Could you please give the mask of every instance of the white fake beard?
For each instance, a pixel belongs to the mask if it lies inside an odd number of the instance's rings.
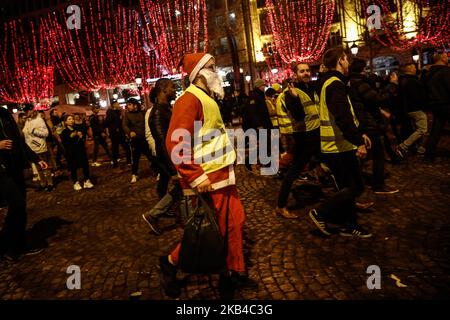
[[[198,74],[204,76],[207,82],[207,87],[208,85],[209,90],[216,94],[216,95],[219,99],[223,99],[225,94],[223,88],[221,84],[221,81],[218,74],[217,73],[210,70],[204,69],[202,69]]]

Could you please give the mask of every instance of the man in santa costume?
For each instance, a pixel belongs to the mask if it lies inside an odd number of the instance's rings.
[[[174,106],[166,141],[167,150],[181,178],[181,184],[185,195],[190,196],[196,192],[203,193],[209,192],[215,207],[221,233],[225,235],[227,207],[229,216],[228,227],[228,249],[227,264],[229,272],[225,275],[221,275],[219,286],[219,291],[223,294],[231,295],[238,281],[244,279],[245,270],[242,238],[245,216],[243,207],[240,201],[235,183],[235,174],[233,165],[236,157],[232,142],[227,133],[221,117],[219,108],[214,98],[223,98],[224,94],[220,79],[215,69],[215,61],[212,55],[205,53],[193,53],[185,55],[182,61],[183,69],[188,75],[191,84],[177,100]],[[176,280],[177,266],[179,258],[180,243],[170,254],[160,258],[160,265],[162,273],[162,283],[167,295],[175,297],[180,295],[180,289]],[[193,140],[201,138],[199,144]],[[180,149],[189,151],[180,153]],[[212,130],[217,134],[211,135]]]

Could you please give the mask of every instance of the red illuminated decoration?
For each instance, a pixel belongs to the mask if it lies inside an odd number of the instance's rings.
[[[428,45],[435,46],[448,46],[450,43],[450,2],[446,0],[398,0],[394,2],[386,0],[362,0],[365,5],[375,4],[380,7],[383,15],[381,32],[374,29],[372,31],[378,41],[382,44],[391,48],[396,51],[405,51],[415,47],[420,47]]]
[[[161,72],[164,74],[172,74],[177,73],[177,68],[181,59],[185,53],[192,52],[204,52],[207,48],[208,35],[207,32],[207,21],[206,4],[205,0],[140,0],[141,9],[144,17],[145,33],[145,38],[149,43],[153,44],[156,50],[156,54],[160,61]]]
[[[332,0],[266,0],[266,6],[268,10],[271,31],[273,35],[276,46],[282,60],[287,63],[295,61],[308,62],[314,62],[320,58],[325,48],[334,14],[335,2]]]
[[[30,103],[43,105],[47,105],[53,96],[54,80],[54,73],[52,65],[52,60],[47,49],[39,36],[40,34],[38,27],[32,22],[26,23],[20,20],[16,20],[4,23],[4,29],[3,40],[0,44],[0,50],[2,53],[0,60],[0,100],[13,103]]]
[[[72,87],[82,90],[97,90],[103,88],[114,88],[122,84],[134,82],[137,74],[147,77],[152,77],[156,75],[156,63],[153,53],[144,50],[141,39],[141,25],[138,12],[130,10],[107,0],[96,0],[90,2],[81,8],[81,29],[68,29],[65,23],[67,16],[64,12],[49,14],[42,22],[46,41],[55,59],[57,70],[65,81]]]

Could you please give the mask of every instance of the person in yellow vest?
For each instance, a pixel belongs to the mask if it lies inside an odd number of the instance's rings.
[[[286,209],[289,194],[294,181],[296,180],[303,169],[306,166],[313,156],[320,157],[319,108],[319,98],[313,85],[311,85],[311,74],[308,64],[302,63],[297,63],[292,67],[298,81],[294,84],[290,83],[288,89],[283,92],[279,98],[279,115],[281,122],[279,125],[283,133],[292,134],[294,142],[294,151],[293,160],[289,169],[284,178],[279,194],[277,207],[275,213],[287,218],[297,218],[297,216]]]
[[[327,223],[331,221],[340,223],[340,235],[350,237],[367,238],[372,236],[371,232],[366,231],[357,223],[356,214],[356,198],[363,192],[364,188],[358,158],[365,158],[371,145],[370,139],[360,129],[346,86],[349,64],[346,53],[341,46],[327,50],[323,57],[323,63],[328,70],[323,76],[319,84],[320,100],[319,114],[320,118],[320,145],[324,160],[333,173],[339,190],[316,209],[312,209],[308,214],[318,229],[324,234],[329,236],[331,233],[328,227]]]
[[[276,109],[276,91],[271,87],[270,87],[266,90],[265,94],[266,100],[266,105],[269,113],[273,128],[277,129],[278,127],[278,123]]]
[[[223,98],[223,90],[220,79],[215,68],[215,59],[210,54],[202,53],[193,53],[184,55],[182,62],[184,71],[189,75],[190,85],[180,97],[176,100],[166,138],[167,151],[180,177],[180,182],[185,196],[192,196],[197,193],[209,193],[215,208],[221,233],[225,235],[227,208],[229,213],[228,226],[228,249],[227,264],[229,273],[220,276],[219,289],[223,299],[232,296],[237,282],[248,284],[244,262],[242,234],[245,217],[244,210],[238,195],[234,167],[236,156],[232,143],[227,133],[214,97]],[[163,288],[168,296],[175,297],[180,295],[180,288],[176,280],[177,266],[179,262],[179,256],[180,244],[169,255],[160,258]],[[180,142],[179,132],[183,134]],[[218,134],[210,135],[213,130]],[[195,142],[196,138],[203,138],[199,141]],[[195,141],[192,146],[191,137]],[[178,151],[181,146],[182,154]]]

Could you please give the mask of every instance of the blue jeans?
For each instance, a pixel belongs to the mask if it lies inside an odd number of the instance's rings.
[[[173,205],[180,200],[182,196],[182,192],[181,187],[179,183],[176,183],[174,187],[162,197],[158,203],[147,213],[146,214],[156,219],[168,212],[172,206]]]

